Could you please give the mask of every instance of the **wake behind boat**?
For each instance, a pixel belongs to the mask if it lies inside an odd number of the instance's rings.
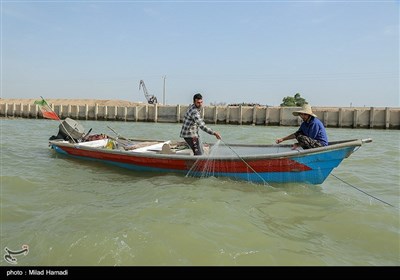
[[[314,184],[321,184],[339,164],[361,146],[372,141],[372,139],[356,139],[330,142],[328,146],[304,150],[302,149],[292,150],[290,145],[260,145],[228,144],[218,141],[214,144],[206,144],[206,153],[201,156],[195,156],[185,142],[173,141],[130,139],[109,136],[104,134],[96,135],[85,134],[82,126],[74,120],[68,118],[59,125],[59,132],[57,136],[52,136],[48,145],[58,153],[81,159],[88,159],[136,171],[141,171],[163,173],[175,173],[199,177],[225,177],[237,180],[242,180],[257,183],[281,183],[298,182]]]

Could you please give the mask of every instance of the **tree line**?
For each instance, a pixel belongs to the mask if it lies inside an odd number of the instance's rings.
[[[285,97],[282,99],[282,103],[279,105],[282,107],[302,107],[303,105],[308,103],[305,98],[302,98],[300,93],[296,93],[293,97],[289,96]],[[227,105],[229,106],[262,106],[258,103],[249,103],[243,102],[241,103],[231,103]],[[226,102],[211,102],[210,105],[213,106],[226,106]]]

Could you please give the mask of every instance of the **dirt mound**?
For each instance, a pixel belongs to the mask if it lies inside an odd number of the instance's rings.
[[[127,106],[133,106],[144,103],[140,102],[134,102],[122,100],[117,100],[109,99],[105,100],[99,99],[52,99],[50,98],[45,100],[50,104],[59,105],[80,105],[78,106],[86,105],[93,106],[97,104],[100,106],[118,106],[122,107]],[[40,98],[34,99],[6,99],[0,98],[0,104],[8,103],[9,104],[33,104],[35,100],[40,100]]]

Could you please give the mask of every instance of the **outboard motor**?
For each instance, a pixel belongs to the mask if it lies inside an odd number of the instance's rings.
[[[80,142],[81,139],[84,134],[84,129],[82,125],[76,121],[70,118],[66,118],[59,126],[59,131],[57,135],[55,137],[54,135],[49,138],[49,140],[53,140],[60,139],[67,140],[65,141],[71,140],[71,136],[75,141],[76,142]]]

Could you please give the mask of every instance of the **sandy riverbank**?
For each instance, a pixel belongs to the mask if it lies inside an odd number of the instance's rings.
[[[134,102],[122,100],[106,99],[108,100],[96,99],[52,99],[50,98],[45,100],[50,104],[59,105],[67,105],[69,104],[82,106],[86,104],[93,107],[96,103],[100,106],[114,106],[125,107],[134,106],[140,104],[145,104],[142,102]],[[4,104],[6,103],[11,104],[15,103],[16,104],[34,104],[34,101],[39,100],[41,98],[33,99],[8,99],[10,98],[5,99],[1,98],[0,100],[0,104]]]

